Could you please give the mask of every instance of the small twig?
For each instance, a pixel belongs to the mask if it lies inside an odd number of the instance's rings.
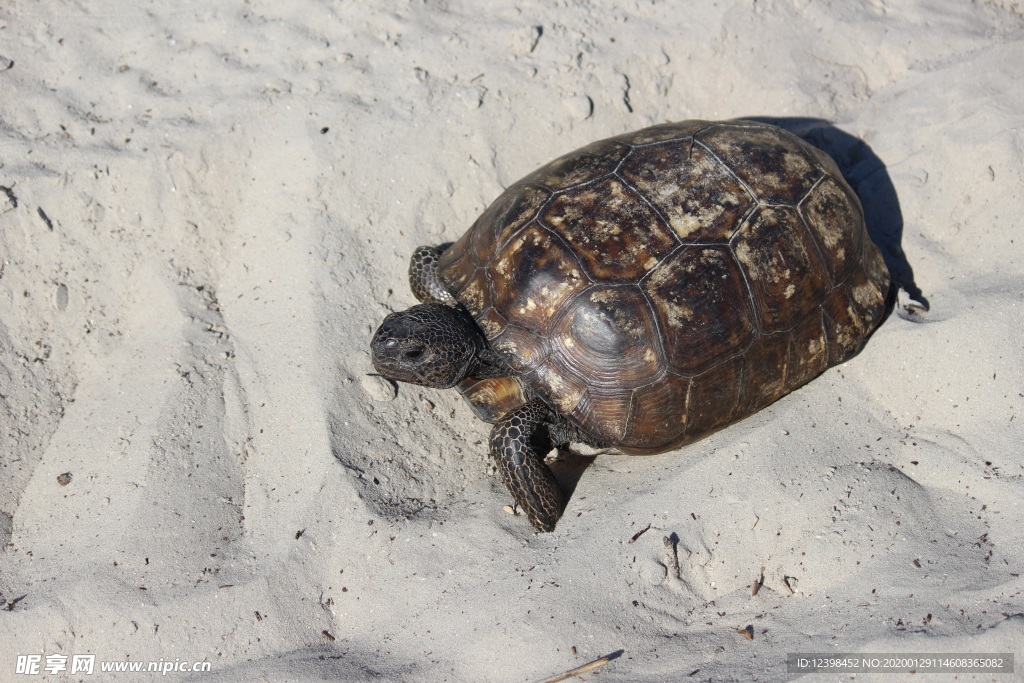
[[[567,680],[571,678],[597,669],[604,666],[624,653],[623,648],[612,653],[560,674],[544,679],[537,683],[556,683]]]
[[[54,229],[52,221],[41,207],[37,207],[37,213],[43,221],[47,227],[49,231],[53,231]]]
[[[628,542],[630,544],[634,543],[641,536],[645,533],[651,528],[651,524],[648,524],[646,527],[637,532],[632,536]]]

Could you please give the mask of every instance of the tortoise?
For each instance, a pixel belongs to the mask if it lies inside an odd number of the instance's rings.
[[[544,460],[549,449],[576,442],[629,454],[651,454],[673,449],[754,413],[858,352],[885,312],[891,279],[878,249],[869,238],[859,200],[828,155],[781,128],[754,121],[668,123],[598,141],[548,163],[506,189],[459,240],[447,248],[418,247],[408,270],[413,295],[422,303],[387,316],[371,340],[372,364],[386,378],[428,387],[457,389],[480,418],[494,424],[488,445],[508,488],[537,530],[552,531],[563,510],[563,493]]]

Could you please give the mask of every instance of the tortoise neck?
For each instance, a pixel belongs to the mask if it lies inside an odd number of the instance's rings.
[[[492,379],[512,376],[513,372],[501,356],[487,345],[483,347],[477,355],[476,359],[477,363],[468,374],[479,379]]]

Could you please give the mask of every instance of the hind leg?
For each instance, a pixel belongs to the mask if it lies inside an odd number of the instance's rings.
[[[409,272],[410,285],[415,298],[424,303],[439,303],[451,306],[457,305],[455,300],[445,287],[438,273],[438,262],[441,254],[440,250],[432,246],[421,246],[414,250],[410,263]]]

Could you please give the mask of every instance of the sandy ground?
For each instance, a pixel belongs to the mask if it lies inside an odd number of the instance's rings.
[[[532,681],[621,649],[624,654],[587,681],[788,680],[786,652],[1014,652],[1024,677],[1024,238],[1020,228],[1024,174],[1024,8],[1018,0],[619,2],[155,2],[116,0],[5,0],[0,6],[0,589],[0,680],[151,680],[158,674],[99,674],[99,661],[211,662],[210,673],[170,673],[166,681]],[[768,116],[806,132],[835,155],[863,198],[873,232],[902,283],[932,305],[927,324],[888,319],[861,355],[751,418],[677,452],[646,458],[600,455],[584,470],[557,531],[542,535],[502,509],[510,500],[485,454],[486,426],[452,393],[391,386],[370,375],[367,341],[384,314],[413,303],[404,272],[414,246],[456,240],[500,190],[542,162],[599,138],[667,120]],[[17,656],[96,654],[96,674],[17,675]],[[677,540],[678,572],[664,538]]]

